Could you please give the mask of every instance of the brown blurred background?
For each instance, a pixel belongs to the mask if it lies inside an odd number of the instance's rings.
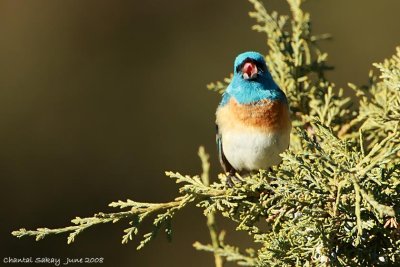
[[[209,237],[201,211],[193,207],[179,214],[175,220],[173,243],[168,243],[162,234],[142,251],[136,251],[137,240],[125,245],[120,244],[123,229],[127,227],[126,222],[95,227],[79,235],[73,245],[66,245],[66,235],[49,237],[39,243],[30,238],[18,240],[9,233],[17,228],[56,227],[68,225],[70,220],[76,216],[89,216],[98,211],[112,211],[106,205],[113,200],[130,198],[140,201],[169,201],[177,195],[177,186],[162,174],[167,169],[195,175],[201,170],[196,151],[202,143],[211,154],[213,175],[220,171],[216,158],[214,139],[214,112],[219,100],[219,95],[206,91],[205,86],[208,82],[221,79],[231,72],[234,57],[240,52],[247,50],[267,51],[265,36],[249,30],[253,22],[247,15],[251,6],[246,0],[138,1],[51,1],[0,1],[0,150],[1,192],[0,253],[2,265],[4,257],[105,257],[104,266],[212,266],[213,259],[210,254],[195,251],[191,246],[194,241],[208,242]],[[345,86],[349,82],[360,84],[366,82],[371,64],[391,55],[400,43],[400,1],[394,0],[339,0],[311,0],[304,6],[312,15],[314,33],[332,33],[335,39],[322,45],[329,54],[330,63],[337,67],[330,76],[338,86]],[[285,0],[265,0],[268,9],[288,12]],[[244,232],[228,235],[228,239],[239,246],[249,241]]]

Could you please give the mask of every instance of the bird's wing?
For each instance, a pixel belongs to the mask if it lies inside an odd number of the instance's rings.
[[[218,126],[218,124],[216,124],[216,141],[219,159],[220,163],[223,168],[225,172],[231,172],[235,170],[226,158],[223,151],[222,142],[222,135],[219,131]]]

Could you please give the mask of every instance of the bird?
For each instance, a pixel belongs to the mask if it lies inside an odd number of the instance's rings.
[[[234,72],[230,83],[224,92],[216,111],[216,139],[219,159],[224,172],[228,173],[226,183],[228,187],[234,186],[233,179],[240,183],[240,179],[236,177],[236,172],[240,175],[250,174],[263,169],[268,169],[278,164],[282,161],[280,154],[288,148],[290,141],[291,124],[289,107],[287,98],[285,94],[274,81],[268,69],[264,56],[258,52],[248,51],[238,55],[234,62]]]

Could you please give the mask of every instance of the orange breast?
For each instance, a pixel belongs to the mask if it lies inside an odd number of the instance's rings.
[[[229,102],[223,107],[221,107],[219,119],[227,128],[248,127],[253,127],[260,130],[267,131],[274,131],[285,130],[291,127],[288,107],[286,103],[279,101],[264,100],[255,104],[240,104],[232,97]]]

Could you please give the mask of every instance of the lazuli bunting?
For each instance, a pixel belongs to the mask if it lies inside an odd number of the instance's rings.
[[[221,164],[225,172],[229,172],[227,186],[233,186],[232,180],[236,173],[243,174],[269,168],[282,162],[279,154],[288,148],[290,139],[291,125],[288,102],[284,93],[274,81],[268,69],[264,57],[258,52],[246,52],[237,56],[234,63],[234,72],[232,80],[224,93],[216,112],[217,136],[217,145]]]

